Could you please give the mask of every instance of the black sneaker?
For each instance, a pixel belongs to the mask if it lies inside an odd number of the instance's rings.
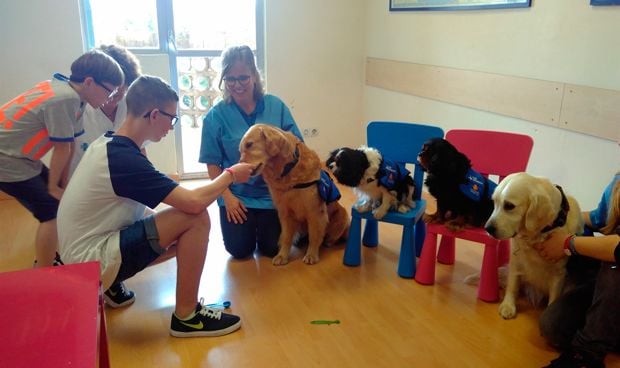
[[[106,304],[113,308],[117,308],[126,306],[132,304],[135,300],[135,294],[133,291],[127,290],[122,282],[120,282],[111,286],[104,294],[104,299]]]
[[[53,262],[52,266],[59,266],[64,265],[64,264],[61,259],[59,253],[56,252],[55,257],[53,261]],[[33,268],[36,267],[37,261],[38,260],[34,260],[33,267]]]
[[[241,322],[240,317],[222,312],[220,309],[208,307],[203,304],[202,297],[200,301],[197,305],[194,316],[187,320],[182,320],[177,317],[175,313],[172,314],[170,332],[171,335],[177,337],[212,337],[225,335],[237,330],[241,327]]]
[[[557,358],[550,362],[551,364],[543,368],[604,368],[605,366],[603,358],[598,358],[590,353],[581,351],[572,350],[563,353]]]
[[[56,252],[56,254],[53,262],[53,266],[59,266],[64,265],[64,264],[61,259],[59,253]]]

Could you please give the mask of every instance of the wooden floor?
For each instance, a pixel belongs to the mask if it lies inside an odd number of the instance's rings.
[[[540,311],[521,299],[517,319],[506,321],[498,317],[498,304],[482,302],[476,298],[477,287],[463,284],[463,278],[477,271],[481,261],[481,245],[457,240],[457,262],[454,266],[438,265],[435,286],[421,286],[413,280],[397,277],[396,270],[401,230],[396,226],[381,223],[379,248],[362,248],[362,266],[353,268],[342,265],[344,245],[321,250],[321,262],[311,267],[302,263],[302,251],[295,249],[288,265],[275,268],[265,256],[241,261],[232,260],[223,248],[216,205],[209,207],[212,221],[211,241],[202,280],[200,294],[207,303],[232,301],[231,311],[242,318],[242,330],[223,337],[178,339],[169,336],[168,331],[174,300],[176,264],[174,260],[148,269],[125,283],[138,295],[135,304],[123,309],[106,309],[112,367],[460,367],[541,367],[558,355],[539,335],[537,321]],[[34,252],[32,243],[36,224],[28,212],[13,200],[0,201],[0,242],[3,255],[0,259],[0,272],[31,268]],[[614,354],[606,359],[607,367],[620,367],[620,356]],[[310,321],[320,319],[342,321],[337,325],[312,325]],[[353,202],[350,190],[343,189],[345,208]],[[186,186],[195,186],[196,182],[187,182]]]

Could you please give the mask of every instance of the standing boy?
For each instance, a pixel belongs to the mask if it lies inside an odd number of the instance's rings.
[[[178,119],[176,115],[178,97],[168,84],[159,78],[145,75],[140,77],[130,86],[126,96],[128,113],[125,121],[116,133],[107,133],[91,144],[74,174],[60,205],[58,226],[61,254],[64,261],[70,263],[96,261],[101,262],[102,282],[105,289],[120,283],[148,266],[177,256],[176,308],[171,318],[170,334],[179,337],[204,336],[218,336],[232,332],[240,328],[240,318],[205,306],[197,302],[199,285],[206,255],[210,226],[210,220],[206,209],[232,182],[247,182],[254,167],[248,164],[235,164],[205,186],[192,190],[186,189],[156,170],[139,149],[146,140],[158,142],[171,130]],[[155,208],[161,201],[171,207],[144,218],[146,207]]]
[[[49,266],[60,261],[57,255],[58,242],[56,227],[56,216],[58,204],[67,182],[68,167],[71,157],[74,138],[84,132],[80,120],[85,102],[98,108],[111,98],[123,82],[123,73],[117,63],[109,56],[101,52],[93,50],[82,55],[72,63],[70,78],[57,73],[52,80],[44,81],[0,107],[0,189],[15,198],[34,215],[40,223],[35,240],[35,248],[36,254],[35,267]],[[53,147],[49,169],[39,160]]]

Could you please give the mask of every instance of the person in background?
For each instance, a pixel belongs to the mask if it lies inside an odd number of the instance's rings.
[[[240,160],[239,144],[247,129],[256,123],[269,124],[293,133],[302,140],[302,136],[288,108],[278,97],[265,93],[252,51],[248,46],[233,46],[222,52],[222,71],[219,86],[223,93],[223,100],[214,106],[205,117],[203,125],[199,162],[207,164],[208,175],[212,178],[218,177],[224,169]],[[225,248],[234,258],[241,259],[250,257],[256,249],[265,256],[272,257],[278,253],[278,240],[281,229],[279,220],[266,184],[261,176],[251,178],[247,183],[238,183],[226,189],[218,199],[221,227]]]
[[[89,105],[85,106],[82,122],[85,133],[75,138],[75,151],[71,160],[69,176],[70,178],[89,145],[97,138],[109,131],[116,131],[125,119],[127,114],[127,109],[125,99],[125,94],[130,84],[138,77],[142,74],[140,63],[136,56],[124,47],[113,45],[102,45],[97,49],[110,56],[118,63],[122,70],[124,75],[124,82],[119,88],[117,93],[106,103],[102,106],[98,108]]]
[[[560,231],[554,232],[550,238],[537,246],[539,253],[546,259],[553,262],[568,256],[580,255],[601,261],[599,273],[591,280],[570,290],[561,296],[542,313],[540,320],[541,333],[550,344],[562,350],[562,354],[547,367],[604,367],[604,358],[607,352],[620,350],[620,345],[620,263],[620,173],[617,173],[605,190],[597,209],[583,213],[586,226],[605,235],[596,237],[578,236]]]
[[[103,105],[116,94],[123,81],[123,73],[117,62],[105,53],[97,50],[92,50],[82,55],[72,63],[69,78],[57,72],[51,80],[44,81],[0,107],[0,190],[16,198],[40,222],[35,237],[35,267],[41,267],[62,264],[57,252],[58,242],[56,226],[56,218],[58,206],[68,179],[69,165],[74,148],[74,139],[83,133],[81,118],[85,103],[97,108]],[[53,148],[48,169],[40,159]]]
[[[103,290],[108,290],[149,266],[176,256],[177,266],[176,306],[171,318],[170,334],[177,337],[218,336],[240,329],[241,322],[239,317],[203,305],[202,300],[198,302],[198,292],[206,255],[210,229],[210,219],[206,209],[231,183],[247,181],[254,168],[251,164],[235,164],[203,186],[189,191],[155,169],[149,160],[141,153],[140,148],[146,140],[158,142],[172,130],[178,118],[174,113],[177,109],[178,95],[166,82],[157,77],[142,75],[129,87],[126,98],[128,111],[126,119],[116,133],[109,132],[94,141],[86,152],[75,172],[60,203],[58,214],[58,230],[61,257],[68,263],[100,261]],[[171,207],[145,217],[145,208],[154,208],[162,202]]]

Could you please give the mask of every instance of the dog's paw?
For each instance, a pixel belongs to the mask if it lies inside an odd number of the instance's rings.
[[[476,273],[469,275],[464,278],[463,282],[468,285],[478,285],[480,280],[480,272],[476,272]]]
[[[387,213],[387,210],[385,210],[381,208],[376,208],[378,209],[373,210],[373,217],[378,220],[382,219]]]
[[[319,257],[318,255],[306,254],[303,258],[303,262],[306,264],[311,265],[315,264],[319,262]]]
[[[400,204],[397,209],[397,211],[401,213],[405,213],[412,209],[413,208],[405,204]]]
[[[458,221],[450,220],[452,221],[448,221],[444,224],[446,227],[447,228],[453,232],[457,232],[461,231],[466,227],[465,224],[462,223]]]
[[[442,221],[441,217],[436,214],[438,213],[430,214],[425,213],[422,218],[425,223],[441,223]]]
[[[277,254],[272,260],[272,264],[277,266],[280,265],[284,265],[288,264],[288,257],[280,254]]]
[[[363,213],[372,210],[372,203],[369,201],[362,201],[355,203],[353,206],[358,212]]]
[[[502,318],[507,319],[512,319],[516,317],[517,313],[516,309],[516,305],[512,303],[502,302],[499,307],[499,313]]]

